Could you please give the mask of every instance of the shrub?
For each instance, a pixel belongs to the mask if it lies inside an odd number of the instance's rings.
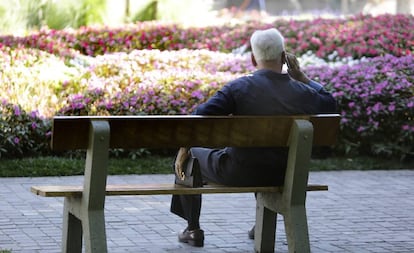
[[[21,6],[17,5],[17,7],[14,1],[0,1],[0,27],[2,34],[6,33],[24,31],[26,28],[26,17],[23,15],[21,15]],[[12,8],[11,5],[15,5]]]
[[[355,59],[363,57],[372,57],[390,54],[397,56],[402,56],[412,54],[414,50],[414,34],[410,31],[414,29],[414,17],[410,15],[383,15],[375,17],[360,15],[343,19],[288,20],[280,19],[272,23],[262,23],[255,21],[240,24],[202,27],[198,28],[190,27],[186,28],[175,24],[168,24],[160,22],[142,22],[121,27],[83,27],[75,31],[67,30],[57,31],[53,30],[37,32],[22,38],[10,36],[0,36],[0,43],[13,47],[20,45],[40,48],[66,57],[70,56],[65,50],[49,49],[43,46],[51,44],[71,50],[77,50],[83,54],[92,56],[101,55],[112,52],[129,52],[133,50],[152,49],[166,50],[193,49],[206,49],[214,51],[229,52],[242,45],[247,41],[254,30],[275,27],[279,29],[286,38],[287,49],[298,55],[303,55],[310,50],[318,56],[325,59],[332,58],[332,55],[339,58],[350,56]]]
[[[281,24],[281,32],[286,35],[286,42],[289,48],[299,55],[303,54],[310,50],[320,57],[327,59],[330,55],[334,54],[341,58],[350,56],[356,59],[363,57],[372,57],[389,54],[400,56],[412,54],[414,50],[414,34],[406,28],[414,26],[414,17],[411,15],[381,15],[377,17],[360,15],[344,19],[317,19],[310,21],[297,21],[293,20],[289,21],[289,25]]]
[[[35,129],[45,132],[34,136],[30,129],[31,123],[55,115],[184,114],[191,113],[196,105],[203,102],[227,82],[254,69],[248,57],[225,53],[244,42],[252,30],[261,27],[277,26],[286,36],[290,48],[294,47],[297,55],[306,52],[304,59],[311,62],[318,60],[319,67],[305,67],[309,76],[320,81],[337,97],[342,117],[340,143],[338,151],[350,154],[366,154],[403,158],[414,153],[412,145],[414,136],[413,114],[414,94],[413,81],[413,33],[406,32],[408,27],[413,27],[413,16],[384,15],[378,17],[362,16],[336,20],[319,19],[311,21],[278,20],[273,24],[251,23],[244,25],[184,29],[176,25],[168,25],[155,22],[146,22],[114,29],[105,27],[97,28],[86,27],[73,31],[66,30],[60,31],[44,29],[24,37],[0,36],[0,65],[2,69],[0,92],[0,99],[7,99],[0,109],[1,117],[2,141],[0,155],[22,155],[43,152],[45,146],[42,139],[48,130],[47,125]],[[15,113],[37,111],[36,117],[29,113]],[[185,46],[196,50],[183,49]]]
[[[414,51],[414,37],[409,28],[414,28],[414,17],[410,15],[385,15],[374,17],[362,15],[345,19],[288,20],[279,19],[272,23],[251,22],[233,25],[212,26],[200,28],[184,28],[175,24],[165,24],[157,22],[144,22],[122,28],[94,27],[95,28],[86,27],[77,33],[77,41],[73,47],[88,55],[97,55],[111,52],[130,51],[136,49],[146,49],[175,50],[184,48],[191,49],[207,49],[215,51],[229,52],[245,43],[254,30],[275,27],[279,29],[285,37],[288,50],[292,51],[299,55],[305,54],[309,50],[313,52],[318,56],[327,59],[330,55],[335,54],[340,58],[350,56],[354,58],[371,57],[388,54],[399,56],[410,54]]]
[[[6,18],[0,22],[0,29],[14,32],[18,29],[39,29],[44,26],[45,26],[55,29],[61,29],[69,27],[76,28],[87,25],[102,23],[102,14],[106,7],[105,0],[62,0],[56,1],[46,0],[42,1],[24,0],[17,1],[3,1],[0,4],[0,12],[5,13],[1,16]]]
[[[37,49],[29,49],[23,48],[11,49],[3,46],[0,50],[0,66],[2,66],[2,74],[0,78],[1,85],[0,90],[0,99],[5,99],[9,102],[20,106],[23,110],[28,111],[36,110],[43,116],[49,116],[53,115],[60,105],[64,95],[60,91],[64,80],[71,79],[79,74],[77,68],[65,65],[63,61],[55,56]]]
[[[10,157],[14,158],[18,157],[36,155],[43,155],[48,153],[50,138],[50,121],[39,116],[39,114],[35,111],[28,113],[23,110],[18,105],[14,105],[4,100],[0,105],[0,157]]]
[[[149,114],[186,114],[191,113],[195,106],[204,101],[209,97],[220,87],[240,74],[250,72],[254,68],[245,56],[232,56],[222,53],[203,50],[192,51],[188,50],[174,51],[142,50],[132,52],[128,54],[122,53],[97,57],[95,64],[91,65],[89,70],[80,76],[80,80],[73,80],[75,82],[88,84],[83,91],[70,95],[66,105],[60,110],[58,114],[73,115],[92,115]]]
[[[132,21],[136,22],[143,21],[147,21],[156,20],[157,18],[158,5],[158,1],[157,0],[153,0],[149,2],[144,7],[144,8],[137,13],[135,15],[132,19]]]
[[[397,57],[388,55],[384,57],[378,57],[350,66],[346,65],[331,69],[326,67],[308,68],[307,71],[310,77],[328,84],[327,88],[331,90],[338,101],[342,117],[340,137],[342,148],[346,153],[367,154],[389,157],[396,156],[403,159],[408,155],[414,155],[414,149],[412,145],[414,139],[414,66],[414,57],[411,55],[403,57]]]

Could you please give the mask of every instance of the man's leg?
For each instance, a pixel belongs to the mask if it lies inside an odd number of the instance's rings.
[[[200,247],[204,246],[204,231],[200,229],[200,224],[199,220],[200,218],[202,198],[201,194],[197,194],[195,195],[173,195],[171,203],[171,212],[181,217],[187,221],[187,228],[178,235],[178,240],[181,242],[187,243],[193,246]]]
[[[223,164],[221,163],[225,162],[222,156],[223,156],[224,150],[220,149],[200,148],[191,148],[190,151],[193,157],[197,158],[202,176],[203,181],[221,184],[224,184],[223,180],[218,173],[219,171],[223,170]]]
[[[171,212],[187,220],[187,228],[182,231],[178,236],[179,242],[187,243],[193,246],[200,247],[204,247],[204,231],[200,227],[199,218],[200,220],[201,202],[201,195],[173,195],[171,206]]]
[[[181,217],[187,221],[189,230],[199,229],[200,227],[199,218],[200,220],[201,204],[202,199],[201,195],[173,195],[171,205],[171,212]]]

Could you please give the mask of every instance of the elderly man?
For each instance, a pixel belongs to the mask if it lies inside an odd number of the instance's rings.
[[[250,40],[252,51],[251,58],[253,65],[258,69],[254,72],[236,79],[228,83],[205,103],[198,106],[194,114],[200,115],[291,115],[304,114],[331,113],[336,111],[336,102],[332,95],[324,89],[322,85],[309,79],[301,70],[295,56],[285,53],[284,38],[276,28],[265,30],[260,30],[253,33]],[[230,147],[213,149],[209,148],[195,147],[191,148],[181,148],[178,153],[175,164],[176,175],[181,175],[182,169],[189,164],[194,164],[199,166],[204,181],[234,186],[258,186],[279,185],[283,184],[287,159],[287,150],[278,148],[238,148]],[[174,195],[171,204],[171,212],[187,220],[188,227],[178,235],[179,241],[201,248],[204,244],[204,233],[200,226],[201,195]],[[286,62],[288,66],[288,73],[282,73],[282,67]],[[188,163],[189,159],[198,159],[197,163]]]

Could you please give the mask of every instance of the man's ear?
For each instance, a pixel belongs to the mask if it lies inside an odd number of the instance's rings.
[[[255,58],[252,52],[251,55],[251,61],[254,67],[258,66],[257,65],[256,59]]]
[[[284,50],[281,55],[281,59],[282,67],[286,62],[287,64],[286,59],[286,54]]]

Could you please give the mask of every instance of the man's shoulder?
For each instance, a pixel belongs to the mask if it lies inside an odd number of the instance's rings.
[[[237,78],[229,82],[228,82],[227,86],[232,87],[237,87],[241,85],[245,84],[249,82],[251,82],[252,79],[255,78],[253,73],[249,73],[245,75]]]

